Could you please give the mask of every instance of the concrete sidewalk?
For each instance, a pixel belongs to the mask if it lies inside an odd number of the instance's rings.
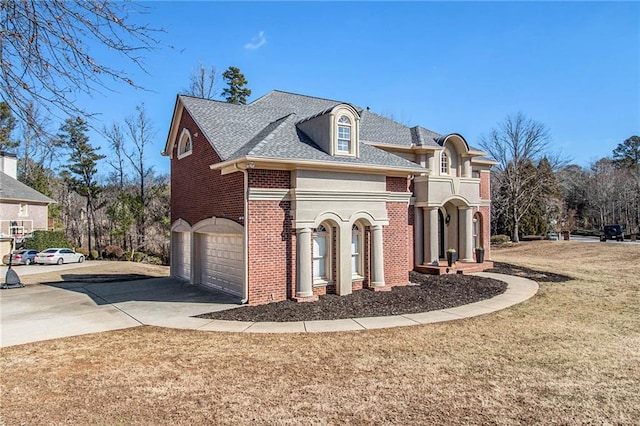
[[[474,274],[508,282],[506,292],[491,299],[453,308],[416,314],[321,321],[290,322],[284,323],[227,321],[193,318],[195,315],[238,307],[239,300],[228,295],[188,284],[171,278],[160,278],[114,283],[73,283],[65,282],[53,285],[38,285],[17,289],[0,291],[0,346],[3,347],[44,340],[146,325],[193,330],[227,332],[264,333],[334,332],[416,325],[467,318],[500,310],[524,301],[535,295],[538,290],[538,283],[524,278],[490,273]]]

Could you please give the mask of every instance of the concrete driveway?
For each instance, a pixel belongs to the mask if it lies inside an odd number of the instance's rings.
[[[201,325],[202,320],[189,317],[194,315],[237,307],[240,300],[224,293],[194,286],[169,277],[130,281],[102,283],[83,283],[65,282],[43,285],[31,285],[18,289],[0,290],[0,346],[2,347],[50,339],[146,325],[152,325],[176,328],[191,328],[196,325]]]

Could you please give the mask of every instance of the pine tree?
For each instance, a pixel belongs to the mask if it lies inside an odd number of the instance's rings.
[[[0,102],[0,151],[6,151],[4,150],[15,148],[19,146],[19,142],[11,140],[11,134],[15,126],[15,119],[9,106],[6,102]]]
[[[228,87],[223,89],[222,95],[228,103],[239,104],[247,104],[247,97],[251,95],[251,90],[245,87],[247,84],[247,80],[237,67],[230,66],[222,75]]]
[[[61,143],[69,150],[69,162],[65,168],[69,173],[65,179],[70,188],[79,195],[86,198],[87,223],[88,239],[88,250],[91,251],[91,241],[92,221],[94,225],[93,230],[96,233],[95,224],[95,201],[102,189],[97,180],[97,162],[106,157],[97,153],[98,149],[91,146],[87,135],[88,127],[86,122],[79,117],[75,119],[67,119],[61,127],[61,132],[58,136]],[[97,232],[95,236],[97,241]]]

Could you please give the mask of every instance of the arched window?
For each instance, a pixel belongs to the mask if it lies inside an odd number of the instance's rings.
[[[363,250],[362,245],[363,241],[362,234],[362,229],[356,223],[352,227],[351,255],[352,262],[352,276],[363,276],[362,259],[361,255]]]
[[[440,159],[441,174],[445,175],[450,173],[449,172],[449,158],[448,154],[444,151],[442,151]]]
[[[192,153],[192,139],[189,131],[185,128],[182,132],[179,142],[178,147],[178,159],[188,156]]]
[[[338,118],[337,135],[337,152],[341,154],[351,154],[352,150],[352,135],[351,120],[347,116],[343,115]]]
[[[328,254],[330,251],[328,250],[329,246],[329,234],[324,226],[322,224],[313,230],[313,247],[312,251],[313,263],[313,275],[314,281],[328,281],[330,277],[329,274],[329,258]]]

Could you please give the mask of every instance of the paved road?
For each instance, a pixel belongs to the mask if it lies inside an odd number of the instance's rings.
[[[104,262],[94,261],[86,261],[82,263],[72,263],[60,265],[17,265],[12,267],[19,276],[23,276],[49,272],[53,272],[88,267],[105,263]],[[4,266],[0,266],[0,282],[4,282],[4,281],[8,267],[3,265]]]
[[[599,237],[582,236],[578,236],[570,235],[570,241],[584,242],[589,243],[597,243],[604,244],[604,242],[600,242]],[[634,241],[626,240],[622,242],[617,241],[613,240],[607,240],[606,243],[609,244],[615,244],[636,245],[640,245],[640,241]]]

